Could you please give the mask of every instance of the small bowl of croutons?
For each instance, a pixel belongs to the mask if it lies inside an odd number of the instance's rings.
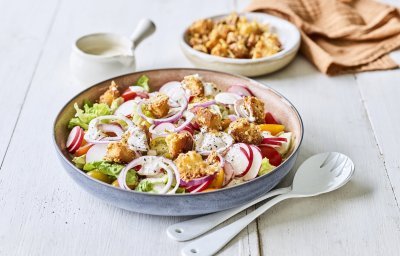
[[[185,55],[195,66],[253,77],[271,73],[284,67],[292,61],[296,55],[300,46],[300,32],[294,25],[287,21],[277,17],[262,13],[243,13],[241,14],[233,13],[231,14],[219,15],[195,21],[184,31],[181,42],[181,49]]]

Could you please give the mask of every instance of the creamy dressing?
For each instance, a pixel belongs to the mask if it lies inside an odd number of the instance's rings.
[[[250,110],[245,107],[244,104],[241,104],[239,107],[242,112],[245,113],[246,113],[248,121],[251,122],[255,122],[256,119],[253,114],[253,111]]]
[[[225,147],[233,143],[233,138],[228,134],[224,132],[208,133],[206,133],[202,132],[194,136],[194,138],[196,146],[196,151],[208,151],[217,150]]]
[[[220,92],[220,90],[212,83],[207,82],[203,82],[204,94],[206,96],[215,96],[216,94]]]
[[[146,133],[140,128],[136,126],[133,126],[129,128],[128,131],[130,134],[130,135],[127,142],[130,149],[136,151],[148,151],[149,149],[149,145],[148,145]]]
[[[106,47],[96,47],[89,49],[84,50],[84,52],[89,53],[87,54],[106,56],[110,56],[121,55],[126,53],[126,50],[120,46],[118,45],[110,45]]]

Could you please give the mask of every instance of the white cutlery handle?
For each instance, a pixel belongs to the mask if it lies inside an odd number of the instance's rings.
[[[274,198],[262,205],[258,208],[252,212],[238,220],[216,231],[206,235],[200,238],[195,240],[181,249],[181,255],[186,256],[206,256],[213,255],[221,249],[234,237],[243,229],[253,221],[267,210],[273,206],[281,201],[286,199],[292,197],[291,193],[287,193],[278,196]]]
[[[134,44],[134,48],[136,48],[144,39],[148,37],[155,32],[156,28],[154,22],[149,19],[143,19],[141,20],[140,20],[135,30],[132,34],[130,38],[133,42]]]
[[[274,190],[242,206],[226,210],[196,218],[186,221],[178,223],[172,225],[167,228],[167,233],[170,238],[179,241],[186,241],[195,238],[208,231],[229,218],[253,205],[268,198],[278,195],[290,192],[291,188],[282,188]]]

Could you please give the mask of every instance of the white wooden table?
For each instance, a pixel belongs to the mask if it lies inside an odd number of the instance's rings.
[[[177,255],[182,244],[167,239],[164,228],[184,218],[157,217],[128,212],[108,205],[83,192],[65,173],[56,157],[52,141],[52,123],[60,107],[71,97],[83,89],[72,82],[69,75],[68,58],[73,40],[83,34],[99,31],[109,31],[129,35],[141,17],[150,17],[158,26],[156,34],[139,47],[137,52],[138,70],[167,67],[192,67],[181,52],[177,40],[185,26],[196,18],[243,9],[249,1],[225,0],[186,1],[182,0],[154,1],[143,0],[131,1],[124,0],[104,1],[53,0],[31,1],[0,1],[0,109],[0,255]],[[338,191],[315,198],[290,200],[275,207],[254,222],[221,251],[221,255],[398,255],[400,251],[400,135],[400,70],[367,73],[330,77],[321,74],[300,55],[293,63],[282,71],[257,79],[271,86],[289,98],[301,113],[305,126],[305,136],[298,163],[315,153],[326,151],[338,151],[350,155],[356,166],[356,174],[350,183]]]

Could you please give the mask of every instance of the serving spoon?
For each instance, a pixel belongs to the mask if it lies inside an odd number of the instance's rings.
[[[217,252],[243,229],[258,217],[274,205],[286,199],[291,198],[309,197],[318,195],[338,189],[350,180],[354,172],[354,165],[351,159],[343,154],[334,152],[316,154],[309,158],[301,165],[296,173],[291,187],[273,191],[241,207],[209,215],[192,220],[176,224],[168,228],[167,232],[170,237],[175,237],[175,233],[182,234],[180,233],[189,234],[190,239],[199,235],[232,216],[236,213],[256,203],[278,194],[280,195],[272,199],[250,213],[233,223],[200,238],[190,243],[181,249],[181,254],[185,256],[202,255],[212,255]],[[213,220],[213,216],[218,217],[217,221],[213,221],[211,226],[204,221]],[[189,240],[182,236],[178,238],[180,241]],[[192,232],[197,229],[202,231],[201,232]],[[188,223],[194,225],[189,228]],[[204,223],[207,228],[203,227]]]

